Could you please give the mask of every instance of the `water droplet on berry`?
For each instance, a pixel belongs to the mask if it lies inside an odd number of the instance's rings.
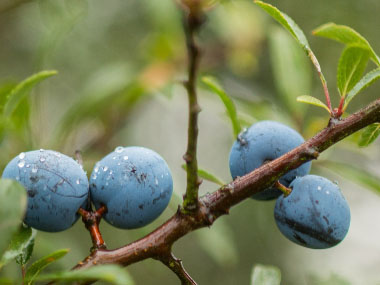
[[[124,151],[124,148],[121,146],[119,146],[115,148],[115,152],[118,153],[120,153]]]
[[[21,159],[21,160],[25,158],[25,153],[23,152],[22,151],[19,155],[19,159]]]
[[[25,162],[26,161],[22,160],[18,163],[18,167],[21,168],[23,168],[25,166]]]

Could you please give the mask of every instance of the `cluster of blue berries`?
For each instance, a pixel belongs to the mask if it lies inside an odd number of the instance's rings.
[[[117,147],[114,151],[105,157],[95,165],[89,181],[81,165],[71,158],[58,152],[47,150],[39,150],[22,153],[9,162],[4,171],[2,177],[16,180],[24,186],[28,196],[27,209],[24,221],[27,225],[42,231],[55,232],[66,230],[79,219],[78,208],[87,209],[91,202],[98,208],[105,206],[107,211],[103,217],[109,223],[116,227],[126,229],[139,228],[151,222],[161,214],[169,203],[173,189],[173,182],[169,167],[161,156],[149,149],[141,147]]]
[[[284,236],[295,243],[309,248],[322,249],[334,246],[343,240],[348,231],[350,223],[350,210],[348,204],[337,185],[325,178],[314,175],[308,175],[312,164],[308,162],[282,176],[279,181],[283,185],[291,189],[290,195],[286,195],[273,186],[251,197],[257,200],[270,200],[277,199],[274,211],[274,215],[277,226]],[[245,175],[264,164],[281,156],[302,144],[304,140],[301,135],[294,130],[283,124],[271,121],[262,121],[255,124],[240,134],[231,149],[229,162],[231,175],[234,179]]]

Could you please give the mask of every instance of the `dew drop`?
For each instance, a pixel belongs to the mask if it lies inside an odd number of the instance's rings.
[[[334,180],[333,183],[337,185],[339,185],[339,182],[336,180]]]
[[[116,164],[119,166],[122,164],[119,162]]]
[[[36,165],[34,165],[31,171],[33,173],[37,173],[38,169]]]
[[[44,148],[43,150],[41,147],[40,152],[44,152]]]
[[[80,182],[80,179],[77,179],[76,181],[76,185],[77,183],[79,186]]]
[[[104,166],[103,169],[104,173],[105,172],[108,170],[108,166]]]
[[[95,173],[92,177],[92,179],[96,180],[97,176]]]
[[[112,169],[109,174],[112,175],[113,173]]]
[[[115,160],[116,158],[116,156],[113,156],[112,159]]]
[[[96,174],[99,170],[99,166],[96,166],[94,169],[94,170]]]
[[[329,195],[331,193],[328,191],[326,191],[326,194]]]
[[[128,156],[124,156],[123,158],[124,160],[128,160]]]
[[[19,159],[21,159],[21,160],[25,158],[25,153],[23,152],[22,151],[19,155]]]
[[[61,157],[61,154],[57,152],[54,152],[54,155],[59,158]]]
[[[18,163],[18,167],[21,168],[23,168],[25,166],[25,162],[26,161],[22,160]]]
[[[45,162],[46,158],[45,160],[45,157],[40,157],[40,162]]]
[[[124,148],[121,146],[119,146],[115,148],[115,152],[118,153],[120,153],[124,151]]]
[[[30,168],[30,164],[28,164],[27,163],[26,168]]]
[[[155,182],[155,184],[158,185],[158,181],[156,177]]]
[[[319,191],[321,191],[322,187],[321,189],[321,186],[318,186],[317,189]]]

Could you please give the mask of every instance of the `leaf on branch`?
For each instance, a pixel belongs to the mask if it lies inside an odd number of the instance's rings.
[[[0,179],[0,231],[1,235],[0,242],[0,256],[2,256],[3,252],[9,245],[14,233],[16,232],[20,225],[25,212],[27,199],[25,190],[23,186],[17,182],[9,179]]]
[[[17,263],[21,265],[25,265],[29,260],[32,254],[34,246],[34,242],[37,231],[29,227],[21,226],[20,230],[13,236],[10,245],[8,249],[4,254],[0,262],[0,268],[2,267],[15,258]]]
[[[238,119],[236,108],[233,102],[230,98],[225,92],[216,79],[210,76],[206,76],[202,77],[202,82],[212,91],[219,96],[227,110],[227,112],[232,124],[234,137],[236,138],[240,132],[241,128],[240,123]]]
[[[380,78],[380,67],[369,72],[352,88],[347,95],[345,102],[344,109],[345,110],[352,99],[360,92],[372,84]]]
[[[118,285],[129,285],[134,283],[131,277],[127,271],[123,268],[119,266],[115,265],[99,265],[93,267],[71,271],[67,271],[52,273],[51,274],[39,275],[35,280],[47,281],[45,280],[56,281],[62,281],[66,282],[99,280]]]
[[[326,161],[323,165],[330,171],[331,170],[342,176],[343,176],[352,181],[367,188],[368,189],[380,194],[380,179],[376,176],[362,168],[357,167],[350,164],[343,163],[339,162],[330,161]]]
[[[316,98],[309,95],[303,95],[298,97],[297,96],[297,101],[300,102],[313,105],[324,108],[326,110],[330,113],[330,111],[329,109],[323,102]]]
[[[7,100],[4,106],[3,113],[4,116],[7,117],[11,116],[13,112],[17,107],[22,100],[26,97],[31,89],[37,84],[43,80],[57,74],[57,71],[51,70],[53,71],[42,71],[31,76],[26,79],[18,84],[11,90],[7,96]]]
[[[63,257],[68,253],[69,249],[62,249],[54,252],[34,262],[28,269],[25,276],[25,280],[27,285],[29,285],[34,284],[35,281],[40,272],[46,267],[52,263]]]
[[[270,266],[258,264],[254,266],[251,277],[251,285],[280,285],[281,281],[281,270],[274,266]]]
[[[210,182],[212,182],[220,186],[227,184],[224,182],[220,179],[214,175],[207,171],[203,169],[198,168],[198,173],[199,177]],[[186,164],[183,164],[182,167],[185,171],[187,169]]]
[[[352,46],[356,46],[369,51],[371,59],[378,65],[380,65],[380,59],[374,51],[367,40],[361,35],[353,29],[347,26],[343,25],[338,25],[334,23],[327,23],[315,29],[313,32],[314,35],[323,37],[328,38],[347,45]]]
[[[358,145],[362,147],[365,147],[369,145],[376,140],[376,139],[380,134],[380,125],[379,123],[375,123],[365,128],[361,135]]]
[[[337,77],[337,83],[341,96],[345,96],[355,85],[360,79],[367,65],[368,60],[370,55],[369,51],[360,47],[354,46],[348,46],[343,51],[338,64]]]

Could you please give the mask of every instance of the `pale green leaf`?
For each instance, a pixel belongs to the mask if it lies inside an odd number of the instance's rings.
[[[360,92],[372,84],[380,78],[380,67],[376,69],[371,71],[364,76],[349,92],[346,97],[344,108],[344,110],[345,110],[352,99]]]
[[[219,178],[207,171],[203,169],[198,168],[198,173],[199,177],[203,179],[214,183],[220,186],[227,184],[224,182]],[[186,169],[186,164],[183,164],[182,167],[185,171]]]
[[[361,35],[353,29],[347,26],[343,25],[338,25],[334,23],[328,23],[316,28],[313,32],[313,34],[319,36],[331,39],[342,43],[347,45],[360,47],[369,51],[371,59],[378,65],[380,65],[380,59],[374,51],[366,39]]]
[[[369,54],[368,50],[355,46],[347,46],[344,50],[340,58],[338,66],[337,75],[337,83],[341,96],[345,96],[355,85],[360,79],[362,75],[365,70],[367,63],[369,59]]]
[[[369,145],[376,140],[376,139],[380,134],[380,124],[378,123],[374,123],[376,124],[372,124],[364,129],[361,135],[359,142],[358,141],[359,146],[364,147],[368,146]]]
[[[237,137],[241,130],[240,122],[239,121],[237,117],[236,107],[235,106],[233,102],[225,92],[223,89],[216,80],[215,78],[208,76],[204,76],[206,77],[202,77],[202,82],[211,90],[216,94],[217,94],[222,101],[224,105],[226,108],[227,112],[232,124],[233,129],[234,137]]]
[[[274,77],[274,83],[279,93],[281,99],[289,114],[301,116],[305,110],[305,108],[299,108],[295,101],[295,97],[300,94],[307,94],[311,93],[311,69],[309,63],[301,50],[297,47],[297,43],[293,39],[284,29],[276,26],[269,32],[269,44],[270,56],[272,64]]]
[[[26,97],[31,89],[38,83],[45,79],[57,74],[57,71],[42,71],[29,77],[20,83],[11,90],[7,97],[7,101],[4,107],[3,113],[5,117],[9,117],[17,107],[20,102]]]
[[[27,199],[25,190],[23,186],[17,182],[9,179],[0,179],[0,231],[1,235],[0,242],[0,257],[9,245],[14,233],[16,232],[20,225],[23,218],[25,212]]]
[[[254,266],[251,277],[251,285],[280,285],[281,281],[281,270],[274,266],[270,266],[258,264]]]
[[[328,169],[328,171],[333,171],[342,176],[368,189],[380,194],[380,178],[369,172],[361,167],[353,166],[355,165],[340,162],[324,161],[322,165]]]
[[[298,97],[297,96],[297,101],[300,102],[309,104],[324,108],[326,110],[330,113],[330,111],[326,105],[323,102],[316,98],[308,95],[303,95]]]
[[[23,265],[27,263],[31,256],[33,251],[34,243],[35,238],[37,231],[29,227],[25,226],[21,226],[20,230],[13,236],[9,247],[2,257],[0,263],[0,268],[15,258],[18,264]]]
[[[212,229],[206,228],[195,232],[198,239],[198,243],[202,248],[219,266],[228,267],[233,266],[237,264],[239,260],[239,256],[238,251],[234,237],[234,232],[228,224],[223,220],[219,220],[213,225]]]
[[[25,276],[25,281],[27,285],[35,284],[34,283],[35,281],[40,272],[46,267],[52,263],[63,257],[68,253],[69,249],[62,249],[54,252],[34,262],[28,269]]]
[[[131,277],[127,271],[123,268],[119,266],[115,265],[100,265],[84,269],[80,269],[71,271],[66,271],[48,274],[40,275],[35,279],[43,281],[43,280],[71,282],[78,281],[92,281],[99,280],[118,285],[129,285],[134,283]]]

